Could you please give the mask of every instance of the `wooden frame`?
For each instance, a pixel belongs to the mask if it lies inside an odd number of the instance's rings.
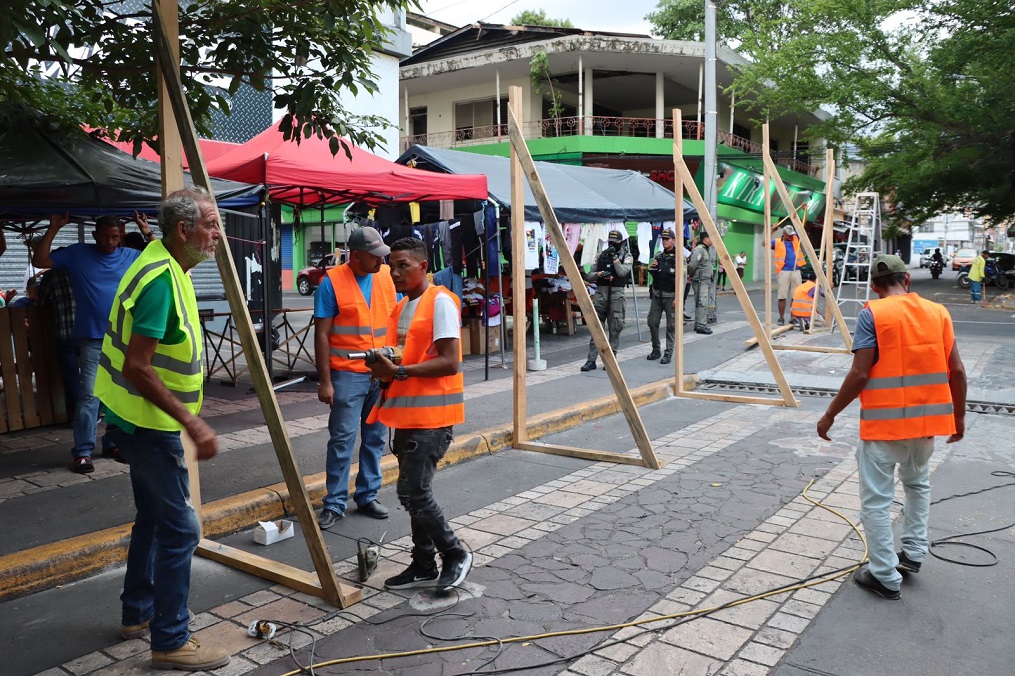
[[[246,572],[325,599],[331,604],[344,608],[362,599],[362,591],[339,583],[294,455],[292,447],[243,296],[234,262],[226,240],[222,238],[216,252],[216,260],[266,423],[317,574],[203,539],[196,550],[198,554]],[[160,119],[167,120],[163,127],[174,127],[169,121],[174,119],[195,183],[211,191],[209,178],[180,79],[176,32],[178,7],[175,1],[162,3],[153,0],[153,23],[157,60],[163,81],[159,99]],[[167,147],[167,137],[162,136],[163,191],[182,187],[182,167],[178,151]],[[193,504],[200,506],[198,463],[188,454]],[[166,109],[167,98],[172,109]]]
[[[826,306],[831,312],[833,320],[839,328],[845,347],[841,348],[809,346],[778,345],[776,349],[849,354],[852,350],[852,339],[837,303],[831,301],[834,297],[834,290],[806,233],[804,225],[797,212],[795,207],[771,157],[769,149],[769,126],[766,122],[763,126],[763,139],[762,156],[764,167],[766,188],[770,179],[798,233],[798,237],[806,255],[814,263],[813,267],[819,288],[825,293]],[[765,271],[768,282],[766,286],[766,302],[770,304],[770,268]],[[829,246],[831,237],[823,233],[822,242],[824,246]],[[770,249],[767,243],[770,233],[766,233],[766,250]],[[825,186],[830,195],[830,179]],[[825,262],[829,267],[832,263],[831,256]],[[769,205],[769,195],[766,189],[766,205]],[[811,318],[817,305],[817,296],[816,296]],[[825,225],[826,231],[830,224],[826,221]],[[826,214],[830,211],[826,203]]]
[[[675,389],[676,396],[734,402],[796,407],[799,403],[792,391],[774,351],[769,334],[763,327],[739,274],[728,276],[737,297],[760,346],[780,391],[781,398],[747,396],[693,391],[685,391],[683,387],[683,340],[682,321],[677,323],[678,329],[675,348],[680,352],[676,360]],[[681,230],[680,242],[683,240],[683,194],[686,189],[698,212],[699,218],[716,247],[720,262],[728,270],[733,270],[735,266],[686,164],[682,154],[682,117],[679,109],[673,109],[674,148],[676,221]],[[682,298],[684,279],[682,253],[677,256],[677,297]]]
[[[526,353],[524,267],[524,192],[523,177],[527,180],[553,244],[559,252],[568,252],[567,244],[521,130],[522,110],[522,88],[513,85],[509,89],[508,130],[511,147],[511,210],[513,243],[512,260],[512,279],[514,335],[514,385],[513,446],[518,449],[600,461],[640,465],[656,469],[662,466],[657,456],[600,321],[588,321],[587,325],[599,350],[607,373],[641,455],[640,459],[619,453],[578,448],[529,441],[526,419]],[[561,261],[585,318],[596,316],[584,279],[573,256],[561,255]]]

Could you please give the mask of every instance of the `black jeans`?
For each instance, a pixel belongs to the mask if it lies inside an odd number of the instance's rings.
[[[412,557],[415,562],[425,566],[434,562],[437,550],[443,554],[462,549],[461,544],[445,518],[441,508],[434,498],[432,490],[432,481],[436,471],[437,464],[447,451],[453,438],[452,426],[432,429],[395,429],[392,444],[392,451],[398,460],[399,472],[396,491],[400,502],[410,516],[413,546]]]

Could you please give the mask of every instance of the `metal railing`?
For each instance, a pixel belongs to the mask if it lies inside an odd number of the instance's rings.
[[[526,138],[549,138],[587,135],[638,138],[657,138],[657,130],[662,127],[662,138],[673,139],[673,121],[668,119],[619,117],[615,116],[571,116],[528,121],[523,123],[522,128]],[[440,148],[456,148],[507,141],[508,137],[507,123],[462,128],[450,131],[404,136],[400,138],[400,153],[417,144]],[[717,135],[718,144],[744,151],[750,155],[761,156],[762,145],[727,131],[720,130]],[[808,175],[815,175],[820,167],[812,166],[808,160],[795,159],[784,154],[773,153],[773,158],[777,164]],[[692,120],[682,122],[681,138],[691,140],[702,140],[704,136],[704,125]]]

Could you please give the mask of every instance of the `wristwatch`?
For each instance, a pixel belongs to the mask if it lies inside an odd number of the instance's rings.
[[[409,376],[404,366],[400,365],[399,366],[395,375],[394,378],[399,381],[405,381]]]

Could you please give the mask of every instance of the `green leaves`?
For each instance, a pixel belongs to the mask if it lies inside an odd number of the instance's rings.
[[[377,91],[369,55],[381,46],[386,31],[378,16],[385,9],[407,7],[408,0],[317,0],[313,3],[281,3],[276,0],[194,0],[179,8],[181,76],[199,133],[207,134],[214,109],[229,110],[223,89],[234,95],[245,81],[256,89],[273,91],[276,108],[288,112],[282,124],[285,137],[297,140],[309,134],[342,133],[359,146],[376,147],[381,139],[359,127],[370,119],[347,115],[339,100],[339,92]],[[100,0],[11,0],[0,18],[0,40],[7,46],[0,54],[0,114],[34,110],[46,118],[72,128],[84,124],[100,128],[122,129],[121,139],[135,143],[154,140],[157,132],[157,96],[150,3],[111,3]]]

